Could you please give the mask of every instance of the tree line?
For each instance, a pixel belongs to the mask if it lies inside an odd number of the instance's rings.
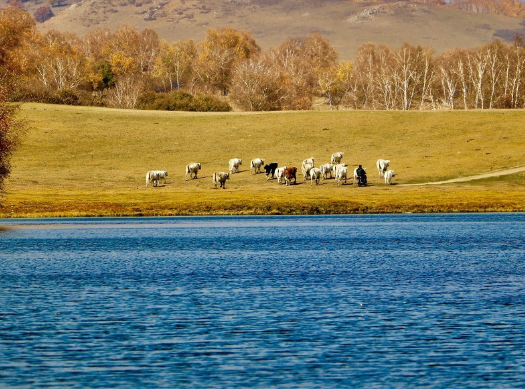
[[[361,45],[352,61],[339,59],[336,50],[319,34],[285,40],[279,47],[263,51],[249,32],[231,28],[209,29],[201,43],[190,40],[169,43],[161,39],[153,29],[138,30],[126,24],[113,30],[101,29],[87,33],[82,39],[73,33],[53,31],[40,33],[32,16],[20,9],[10,7],[0,9],[0,83],[11,100],[91,105],[125,108],[206,110],[229,110],[228,102],[243,110],[253,111],[310,109],[321,97],[331,108],[396,110],[524,108],[525,96],[522,90],[525,79],[525,46],[519,37],[512,43],[493,42],[471,49],[456,48],[436,55],[432,48],[406,43],[395,49],[381,44],[369,43]]]

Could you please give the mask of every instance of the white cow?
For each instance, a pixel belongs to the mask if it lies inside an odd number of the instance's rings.
[[[156,187],[158,183],[158,177],[156,173],[155,172],[157,171],[148,171],[146,175],[146,187],[148,187],[148,185],[151,181],[152,185],[152,186]]]
[[[239,171],[240,164],[241,166],[242,164],[242,159],[236,158],[234,158],[229,160],[229,170],[230,174],[232,174]]]
[[[229,178],[230,174],[225,172],[214,172],[212,176],[212,182],[213,184],[216,189],[219,184],[224,190],[225,188],[225,183]]]
[[[252,169],[253,169],[255,174],[260,173],[261,173],[261,169],[264,165],[265,163],[264,159],[258,158],[254,158],[256,159],[251,160],[250,167],[250,174],[252,174]]]
[[[187,182],[187,177],[189,174],[190,178],[197,179],[197,176],[198,170],[201,170],[201,163],[191,163],[187,165],[186,164],[185,175],[185,179]],[[193,173],[193,178],[192,176]]]
[[[342,166],[337,169],[337,170],[335,178],[337,185],[340,185],[343,180],[344,180],[345,185],[347,180],[347,175],[348,169],[346,166]]]
[[[163,180],[165,184],[166,182],[166,177],[168,176],[168,172],[166,171],[156,171],[157,174],[159,178],[159,184],[161,179],[162,180]]]
[[[284,178],[284,172],[287,167],[285,166],[283,167],[277,168],[276,171],[277,182],[278,184],[282,182]]]
[[[330,174],[330,178],[334,177],[333,176],[332,172],[333,166],[331,163],[327,163],[322,165],[321,164],[320,168],[323,180],[327,178],[328,173]]]
[[[155,187],[159,185],[161,180],[164,180],[164,183],[166,183],[166,178],[168,175],[168,171],[163,171],[156,170],[152,171],[148,171],[146,175],[146,188],[151,180],[152,186],[154,186]]]
[[[302,167],[303,182],[306,181],[307,178],[310,178],[310,171],[314,166],[311,164],[306,163],[308,164],[303,164]]]
[[[341,160],[344,154],[343,152],[339,152],[332,154],[331,159],[331,163],[334,164],[340,164],[341,162]]]
[[[314,180],[317,186],[322,176],[321,169],[317,168],[311,168],[310,171],[310,172],[311,185],[312,187]]]
[[[308,158],[304,160],[303,159],[302,165],[303,170],[304,168],[304,166],[308,164],[312,166],[312,167],[316,166],[314,164],[314,157],[309,157],[311,158]]]
[[[390,164],[390,160],[378,159],[376,163],[376,166],[379,173],[379,177],[382,178],[383,178],[385,172]]]
[[[391,183],[392,177],[396,176],[395,175],[394,171],[391,170],[387,170],[384,174],[384,176],[385,184],[390,185]]]
[[[339,163],[341,164],[337,164],[333,165],[332,169],[334,177],[337,177],[337,173],[339,169],[344,167],[345,169],[348,165],[345,163]]]

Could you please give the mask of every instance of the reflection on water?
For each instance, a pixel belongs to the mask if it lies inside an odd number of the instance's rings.
[[[66,219],[4,220],[0,238],[0,387],[130,388],[217,387],[337,387],[516,388],[525,386],[525,359],[524,354],[525,214],[499,214],[495,215],[414,215],[374,216]]]

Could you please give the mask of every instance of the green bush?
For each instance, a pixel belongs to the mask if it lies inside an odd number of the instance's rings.
[[[14,102],[32,102],[52,104],[74,105],[89,106],[105,106],[103,93],[94,93],[89,91],[79,90],[59,90],[31,88],[26,87],[15,90],[9,97],[9,101]]]
[[[62,89],[64,90],[59,90],[54,94],[57,102],[56,104],[73,105],[80,105],[80,99],[76,92],[72,90],[66,89]]]
[[[205,112],[227,112],[232,110],[229,104],[211,96],[194,96],[186,92],[180,91],[175,91],[177,92],[165,93],[146,92],[139,96],[136,107],[139,109],[148,110],[186,111]]]
[[[193,103],[193,111],[204,112],[228,112],[232,110],[231,106],[226,102],[222,101],[211,96],[204,95],[199,97],[194,98]]]
[[[81,99],[76,91],[67,89],[63,90],[39,89],[26,88],[16,90],[10,97],[11,101],[24,102],[33,102],[53,104],[76,105],[82,105]]]

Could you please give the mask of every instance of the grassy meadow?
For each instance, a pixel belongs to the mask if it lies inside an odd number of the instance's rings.
[[[406,186],[402,185],[452,179],[525,165],[525,111],[388,112],[382,111],[328,111],[249,113],[193,113],[119,110],[102,108],[23,104],[20,116],[31,125],[12,161],[12,173],[6,184],[0,203],[0,217],[101,216],[241,214],[309,214],[342,213],[518,211],[525,211],[525,173],[439,186]],[[360,164],[367,168],[370,186],[362,189],[352,184],[337,186],[333,179],[326,180],[318,186],[303,183],[302,175],[298,175],[298,184],[292,186],[278,185],[276,180],[266,181],[264,174],[252,175],[249,170],[250,160],[258,156],[269,162],[278,161],[280,166],[300,166],[303,159],[315,156],[316,165],[327,162],[335,151],[345,152],[343,160],[352,168]],[[211,176],[214,171],[227,171],[229,158],[243,158],[241,172],[232,175],[224,190],[212,188]],[[392,186],[386,186],[378,176],[375,166],[377,158],[390,159],[395,175]],[[145,175],[148,170],[168,170],[167,185],[145,187]],[[190,162],[202,162],[199,179],[184,181],[184,168]]]

